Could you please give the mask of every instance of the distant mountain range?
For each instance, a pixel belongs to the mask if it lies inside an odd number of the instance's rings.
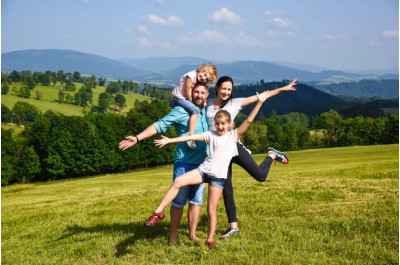
[[[2,54],[2,63],[1,67],[4,72],[29,70],[42,72],[63,70],[65,72],[73,72],[78,71],[82,74],[94,75],[113,79],[131,80],[153,84],[166,87],[174,86],[182,74],[196,68],[201,64],[211,60],[194,57],[157,57],[141,59],[124,58],[116,59],[111,59],[96,55],[68,50],[47,49],[49,50],[28,50],[16,51]],[[398,79],[398,68],[388,72],[379,74],[375,73],[353,73],[342,71],[325,70],[317,67],[297,65],[280,62],[276,63],[261,61],[245,61],[225,62],[211,61],[217,66],[220,76],[225,75],[231,76],[237,84],[254,84],[262,79],[266,82],[298,78],[301,83],[326,83],[357,82],[364,79],[380,80],[385,79]]]

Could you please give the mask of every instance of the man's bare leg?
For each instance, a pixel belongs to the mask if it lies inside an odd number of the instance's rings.
[[[200,211],[200,206],[189,204],[188,216],[189,230],[189,239],[193,241],[196,241],[200,239],[196,236],[196,234],[197,226],[199,221]]]
[[[178,228],[180,224],[183,212],[183,208],[178,208],[171,205],[170,212],[170,223],[171,221],[170,228],[170,238],[171,244],[176,245],[177,241],[177,238]]]

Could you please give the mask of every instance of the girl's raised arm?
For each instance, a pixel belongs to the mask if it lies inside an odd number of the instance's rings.
[[[239,126],[238,131],[238,139],[242,136],[250,125],[254,120],[262,105],[266,100],[269,96],[270,91],[265,91],[260,94],[257,93],[258,101],[256,105],[253,109],[252,111],[245,121]]]

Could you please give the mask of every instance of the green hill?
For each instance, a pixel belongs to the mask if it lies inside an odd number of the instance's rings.
[[[31,98],[24,98],[16,96],[13,90],[17,90],[20,88],[21,84],[18,83],[11,85],[10,93],[6,95],[2,95],[1,99],[1,103],[8,107],[8,108],[12,109],[15,103],[19,101],[26,102],[35,106],[44,113],[49,110],[61,113],[67,115],[76,115],[81,116],[90,110],[92,106],[97,106],[98,102],[99,94],[105,91],[106,88],[102,86],[98,86],[92,90],[93,92],[93,104],[85,108],[80,107],[76,105],[63,103],[59,103],[58,94],[60,85],[56,84],[55,86],[50,86],[36,85],[34,89],[31,92]],[[146,100],[150,100],[150,98],[145,96],[133,93],[129,93],[127,94],[123,94],[126,100],[127,107],[123,111],[126,112],[134,106],[134,102],[137,100],[141,101]],[[82,84],[79,83],[75,83],[76,87],[76,92],[64,92],[73,95],[78,91]],[[36,99],[36,90],[41,94],[41,99]]]

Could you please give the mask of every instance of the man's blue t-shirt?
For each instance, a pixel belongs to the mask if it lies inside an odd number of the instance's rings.
[[[181,107],[177,106],[172,109],[169,114],[164,117],[153,124],[159,134],[166,131],[172,126],[174,126],[178,135],[180,136],[188,132],[189,125],[189,121],[190,115]],[[181,142],[177,144],[174,157],[174,160],[181,160],[187,163],[197,165],[201,164],[208,155],[207,146],[204,142],[196,142],[197,147],[198,148],[194,149],[189,148],[186,142]],[[201,108],[195,129],[195,134],[199,134],[205,132],[209,130],[205,108]]]

